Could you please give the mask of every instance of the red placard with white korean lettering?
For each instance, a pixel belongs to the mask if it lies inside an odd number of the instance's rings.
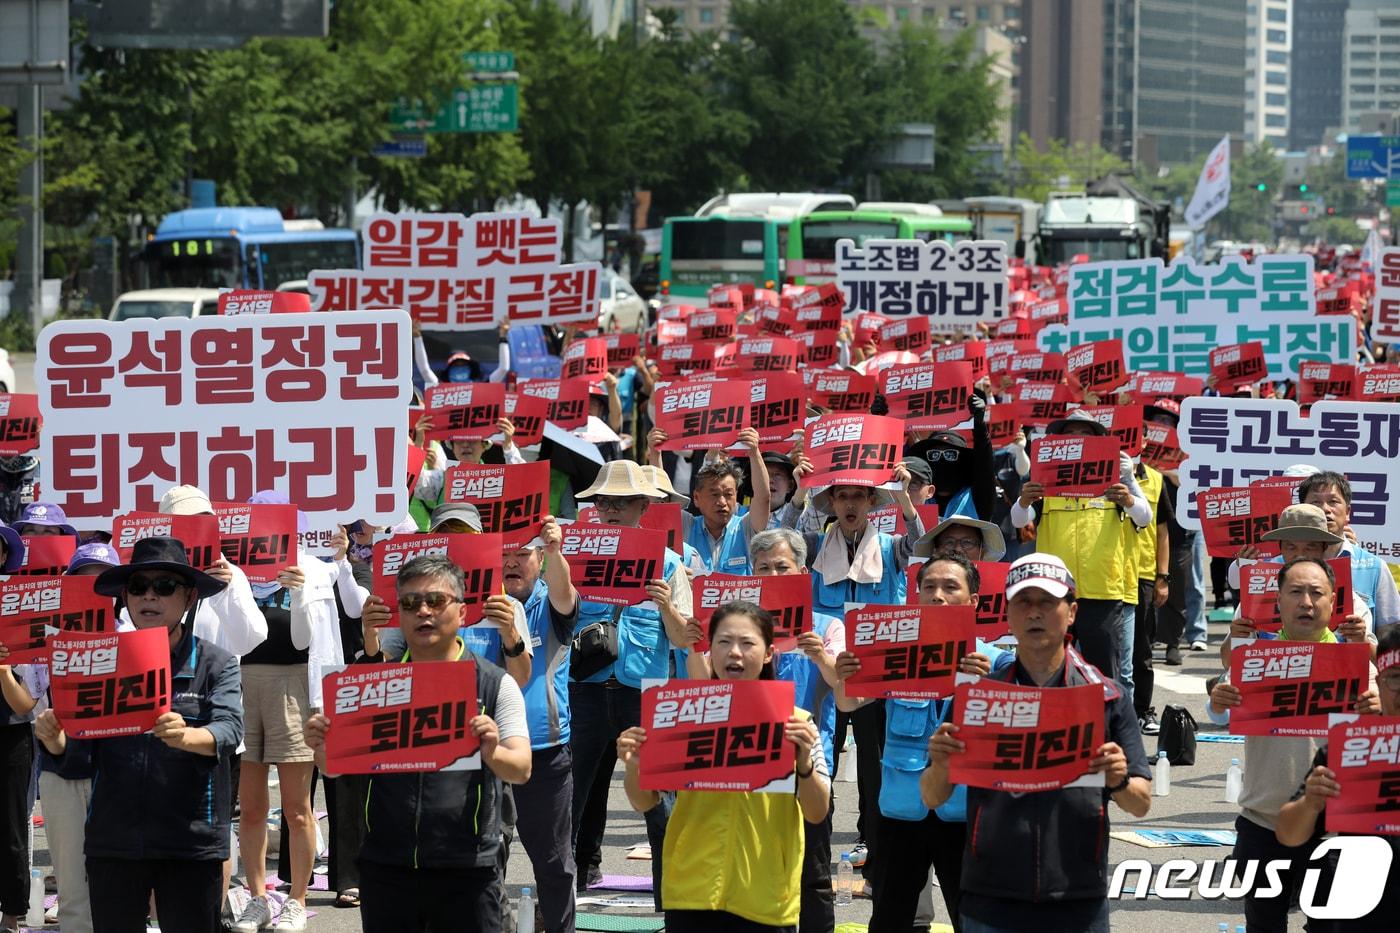
[[[1069,386],[1060,384],[1026,382],[1018,384],[1013,405],[1017,420],[1021,425],[1045,426],[1052,421],[1065,417],[1070,402],[1075,401],[1073,392]]]
[[[138,735],[151,729],[159,717],[172,709],[169,635],[163,627],[115,633],[66,632],[50,637],[50,676],[52,707],[68,738],[93,739]]]
[[[1066,373],[1085,390],[1103,394],[1119,387],[1127,380],[1127,371],[1124,363],[1122,341],[1118,339],[1109,339],[1078,346],[1065,353]]]
[[[1340,796],[1327,800],[1326,827],[1329,832],[1368,835],[1400,835],[1400,717],[1366,716],[1355,722],[1340,723],[1329,728],[1327,762],[1341,788]]]
[[[909,532],[900,507],[894,503],[871,510],[867,515],[867,519],[874,530],[887,534],[902,535]],[[937,504],[918,504],[915,508],[925,533],[936,527],[939,522],[939,512]]]
[[[1058,298],[1057,299],[1043,300],[1030,304],[1027,310],[1027,318],[1036,330],[1054,324],[1068,324],[1068,308],[1066,299]]]
[[[887,606],[871,604],[845,613],[847,648],[860,660],[861,670],[844,682],[847,695],[853,697],[928,699],[950,696],[956,682],[960,658],[976,651],[976,631],[975,608],[968,606]]]
[[[979,573],[980,581],[978,602],[976,607],[977,637],[990,643],[1010,634],[1007,618],[1005,594],[1007,574],[1010,564],[999,562],[979,561],[974,563]]]
[[[983,679],[976,683],[960,685],[956,691],[953,717],[959,730],[956,737],[966,745],[965,752],[949,756],[949,781],[967,786],[1018,793],[1057,790],[1084,778],[1096,751],[1106,740],[1104,689],[1098,684],[1054,688],[1032,687]]]
[[[1299,363],[1298,400],[1300,405],[1308,405],[1327,398],[1348,399],[1356,398],[1357,367],[1353,364],[1342,364],[1323,361],[1303,361]]]
[[[957,343],[935,346],[932,351],[932,360],[936,363],[965,362],[970,364],[974,381],[988,374],[987,365],[986,342],[979,340],[970,340]]]
[[[930,348],[931,342],[929,320],[926,316],[891,321],[880,326],[878,333],[879,348],[883,351],[904,351],[920,355]]]
[[[785,299],[796,312],[795,331],[838,331],[841,325],[845,303],[845,295],[837,283],[825,283],[816,287],[808,287],[800,293]]]
[[[791,338],[803,348],[802,361],[807,367],[822,368],[836,365],[838,358],[838,330],[809,330],[795,332]]]
[[[795,746],[783,738],[785,725],[795,708],[795,684],[780,680],[673,680],[642,690],[641,724],[647,737],[640,756],[640,785],[643,790],[767,791],[792,793],[794,785]]]
[[[1241,703],[1230,711],[1230,733],[1236,735],[1315,737],[1326,736],[1333,716],[1353,713],[1357,699],[1369,687],[1370,649],[1366,644],[1338,643],[1331,644],[1275,640],[1260,640],[1233,648],[1230,657],[1230,682],[1241,692]]]
[[[1278,542],[1262,541],[1262,535],[1275,528],[1280,513],[1293,502],[1292,489],[1286,486],[1225,487],[1197,492],[1196,504],[1208,553],[1213,557],[1235,558],[1242,547],[1248,545],[1257,548],[1263,557],[1277,556],[1280,552]]]
[[[540,533],[543,518],[548,512],[550,485],[550,466],[548,461],[534,461],[521,464],[491,465],[462,464],[447,471],[444,480],[444,502],[468,502],[478,507],[484,532],[502,534],[504,549],[524,548]]]
[[[479,742],[469,725],[478,712],[476,665],[474,661],[439,661],[354,667],[323,677],[322,694],[332,726],[326,733],[326,772],[336,774],[368,774],[480,769]]]
[[[595,383],[608,371],[609,363],[608,340],[603,337],[589,337],[574,340],[561,354],[561,378],[567,379],[578,378],[586,378]]]
[[[805,431],[803,448],[806,456],[813,464],[813,472],[801,477],[800,484],[804,487],[839,485],[881,486],[892,481],[895,468],[902,458],[904,423],[898,419],[874,415],[828,414],[808,425]]]
[[[811,631],[812,591],[810,578],[807,574],[750,576],[713,573],[692,579],[693,613],[703,632],[708,633],[710,618],[714,611],[726,603],[738,600],[753,602],[772,613],[774,621],[774,647],[782,651],[795,650],[799,635]],[[708,638],[704,637],[693,650],[708,651]]]
[[[1091,436],[1050,436],[1035,441],[1032,446],[1030,480],[1043,484],[1045,496],[1092,498],[1101,496],[1108,487],[1118,482],[1121,444],[1118,438],[1110,435],[1105,437]]]
[[[588,418],[590,388],[588,378],[568,379],[533,379],[519,383],[519,390],[526,395],[544,399],[547,404],[546,419],[564,430],[573,430],[585,426]],[[517,437],[515,443],[520,446],[521,442]]]
[[[549,410],[549,404],[547,400],[520,392],[506,392],[503,407],[504,416],[510,419],[515,430],[513,442],[517,447],[529,447],[541,442]]]
[[[42,422],[39,411],[38,396],[34,394],[0,394],[0,456],[17,456],[38,448]]]
[[[63,534],[61,535],[20,535],[25,545],[25,554],[17,574],[31,577],[54,576],[65,574],[72,556],[77,546],[74,536]]]
[[[640,527],[664,533],[666,547],[679,555],[683,548],[683,507],[678,503],[654,503],[648,506],[640,521]],[[576,522],[580,524],[599,524],[601,521],[596,509],[591,506],[581,506],[578,511]]]
[[[740,431],[749,424],[751,389],[746,381],[730,380],[717,382],[680,382],[667,385],[657,393],[655,407],[657,428],[667,433],[667,439],[661,446],[663,450],[690,451],[728,448],[736,443]]]
[[[1016,354],[1010,357],[1006,374],[1014,379],[1037,383],[1057,384],[1063,381],[1067,373],[1065,355],[1061,353],[1036,351]]]
[[[421,418],[432,418],[432,427],[425,435],[431,440],[485,440],[498,433],[497,424],[503,414],[505,391],[503,383],[480,382],[476,383],[446,383],[428,388],[425,399],[425,409]]]
[[[796,310],[788,306],[782,306],[767,304],[759,304],[755,310],[755,318],[761,332],[784,336],[788,335],[796,328]]]
[[[718,365],[719,354],[727,344],[721,341],[696,341],[692,342],[673,342],[661,346],[655,356],[655,362],[662,377],[673,378],[692,373],[705,373],[714,371]]]
[[[1187,457],[1181,449],[1176,429],[1170,426],[1148,422],[1143,423],[1143,445],[1141,456],[1143,462],[1160,471],[1176,470]]]
[[[796,373],[799,361],[805,356],[805,348],[792,338],[769,335],[762,335],[741,340],[733,345],[734,351],[729,360],[729,365],[742,371],[745,376],[751,373]]]
[[[208,569],[221,555],[219,521],[214,515],[177,515],[136,511],[118,516],[113,522],[111,543],[118,551],[124,564],[130,562],[135,543],[144,538],[164,536],[178,539],[184,546],[191,565],[200,570]]]
[[[297,564],[298,558],[298,519],[296,506],[267,503],[213,503],[220,536],[220,551],[225,559],[242,570],[250,583],[274,583],[281,571]]]
[[[691,341],[727,341],[734,336],[737,325],[738,310],[732,307],[728,308],[718,307],[712,304],[710,308],[692,313],[686,320],[686,340]]]
[[[1389,402],[1400,401],[1400,365],[1392,364],[1368,365],[1358,371],[1355,383],[1355,398],[1362,401],[1373,402]]]
[[[227,316],[254,314],[303,313],[312,311],[309,295],[293,292],[262,291],[252,290],[232,290],[220,294],[217,303],[217,314]]]
[[[718,285],[710,288],[707,297],[708,308],[730,310],[736,313],[744,308],[744,300],[742,292],[738,286]]]
[[[880,374],[880,388],[888,403],[890,416],[904,420],[908,430],[946,430],[968,418],[967,402],[974,382],[971,363],[964,361],[939,363],[921,363],[891,367]]]
[[[624,606],[637,604],[649,598],[645,589],[648,582],[663,579],[666,536],[664,532],[641,528],[575,523],[563,528],[562,552],[570,567],[573,584],[582,597],[600,602]]]
[[[1255,384],[1268,376],[1267,364],[1263,344],[1257,341],[1244,342],[1212,348],[1209,353],[1210,374],[1215,378],[1215,389],[1222,395],[1232,394],[1241,388]]]
[[[1178,401],[1202,393],[1205,381],[1200,378],[1179,373],[1150,371],[1133,373],[1121,391],[1132,394],[1136,403],[1147,404],[1161,398],[1170,398]]]
[[[503,592],[502,555],[503,547],[501,534],[436,534],[402,534],[374,543],[372,551],[374,573],[371,592],[385,601],[391,611],[384,627],[399,625],[399,611],[397,597],[397,573],[413,558],[427,554],[445,556],[463,571],[465,615],[461,623],[468,626],[481,622],[484,602],[491,595]]]
[[[804,426],[807,408],[807,389],[801,376],[795,373],[771,373],[755,377],[749,382],[750,392],[749,424],[758,432],[761,444],[782,446],[795,434],[800,432]]]
[[[640,350],[640,336],[635,333],[615,333],[606,335],[602,338],[605,342],[608,368],[614,371],[624,370],[633,365],[634,361]]]
[[[814,406],[833,412],[870,412],[878,385],[874,376],[848,371],[815,372],[810,385],[811,402]]]
[[[1253,622],[1257,630],[1268,632],[1279,632],[1282,626],[1277,604],[1278,578],[1284,564],[1272,561],[1257,561],[1240,567],[1240,618]],[[1335,579],[1333,612],[1328,625],[1334,631],[1353,613],[1353,593],[1350,558],[1342,557],[1327,560]]]
[[[1085,406],[1080,409],[1093,417],[1108,429],[1111,435],[1119,438],[1123,451],[1136,458],[1142,451],[1143,443],[1143,417],[1141,407],[1134,405],[1123,406],[1115,405],[1103,405],[1101,406]]]
[[[10,650],[5,664],[48,663],[48,636],[60,632],[108,633],[115,630],[114,602],[111,597],[96,594],[93,589],[94,576],[38,577],[13,576],[0,583],[0,642]]]

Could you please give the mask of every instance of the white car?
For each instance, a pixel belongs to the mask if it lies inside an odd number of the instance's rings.
[[[600,325],[604,333],[616,330],[634,332],[640,332],[646,324],[646,304],[627,279],[605,268],[601,286]]]
[[[140,318],[189,317],[217,314],[219,290],[203,288],[161,288],[127,292],[120,295],[114,304],[108,320],[117,321]]]
[[[16,376],[10,360],[8,351],[0,348],[0,393],[12,393],[16,391]]]

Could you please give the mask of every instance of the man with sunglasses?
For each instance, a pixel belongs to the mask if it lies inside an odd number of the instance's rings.
[[[230,849],[230,760],[244,733],[238,659],[193,633],[193,619],[200,601],[223,590],[226,584],[190,566],[183,543],[169,537],[153,537],[136,542],[130,564],[110,567],[95,579],[95,592],[120,599],[137,629],[164,628],[169,635],[172,707],[147,734],[90,741],[68,740],[51,709],[40,715],[34,731],[47,750],[61,762],[73,756],[90,756],[95,774],[86,828],[85,852],[94,931],[119,933],[144,927],[153,891],[162,929],[176,933],[205,933],[218,928],[223,882],[222,868]]]
[[[469,725],[480,741],[480,769],[466,770],[455,763],[436,773],[375,775],[368,781],[363,842],[359,856],[362,929],[368,933],[468,929],[492,933],[501,929],[501,879],[498,871],[503,783],[522,784],[531,778],[531,750],[524,703],[519,687],[501,668],[473,653],[460,635],[465,612],[463,571],[444,556],[422,555],[404,564],[397,577],[399,625],[407,647],[400,657],[364,656],[366,662],[475,661],[479,712]],[[318,765],[324,769],[325,736],[333,724],[319,712],[306,722],[307,743],[315,750]],[[389,606],[373,595],[366,602],[362,618],[367,635],[389,622]]]

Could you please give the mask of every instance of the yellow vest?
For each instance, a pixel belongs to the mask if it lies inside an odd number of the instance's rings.
[[[1155,581],[1157,564],[1157,550],[1158,508],[1163,490],[1164,479],[1161,473],[1150,466],[1144,465],[1145,476],[1139,478],[1138,482],[1151,511],[1151,521],[1135,536],[1135,547],[1138,559],[1137,566],[1137,575],[1139,579]]]
[[[662,905],[665,910],[726,911],[753,922],[773,926],[797,926],[800,912],[800,882],[804,853],[803,817],[795,794],[679,791],[666,831],[663,852]],[[793,715],[810,720],[807,712],[797,708]]]
[[[1088,499],[1050,496],[1041,501],[1036,546],[1038,551],[1054,554],[1064,561],[1076,583],[1076,595],[1081,598],[1137,602],[1135,553],[1128,548],[1128,535],[1134,534],[1132,521],[1104,496]]]

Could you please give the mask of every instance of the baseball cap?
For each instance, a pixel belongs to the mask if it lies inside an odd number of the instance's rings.
[[[41,502],[33,502],[25,507],[15,523],[15,527],[23,534],[26,526],[53,527],[58,528],[63,533],[77,536],[77,531],[71,524],[67,523],[66,516],[62,508],[56,504]]]
[[[1007,572],[1005,592],[1005,598],[1009,601],[1022,589],[1033,587],[1044,590],[1054,597],[1062,598],[1074,591],[1075,585],[1073,578],[1063,560],[1052,554],[1037,552],[1019,558],[1011,564]]]
[[[213,514],[214,510],[208,496],[197,487],[190,485],[180,485],[172,488],[163,495],[159,505],[159,512],[163,514],[184,515]]]
[[[443,503],[436,507],[431,514],[430,523],[430,530],[436,530],[445,523],[454,520],[464,522],[473,532],[482,533],[482,523],[478,509],[470,503]]]
[[[913,481],[920,485],[929,485],[933,483],[933,477],[932,470],[927,460],[916,456],[905,457],[904,463]]]
[[[67,569],[67,573],[72,574],[81,567],[96,564],[111,566],[116,566],[121,564],[120,554],[109,544],[101,542],[91,542],[80,546],[74,551]]]

